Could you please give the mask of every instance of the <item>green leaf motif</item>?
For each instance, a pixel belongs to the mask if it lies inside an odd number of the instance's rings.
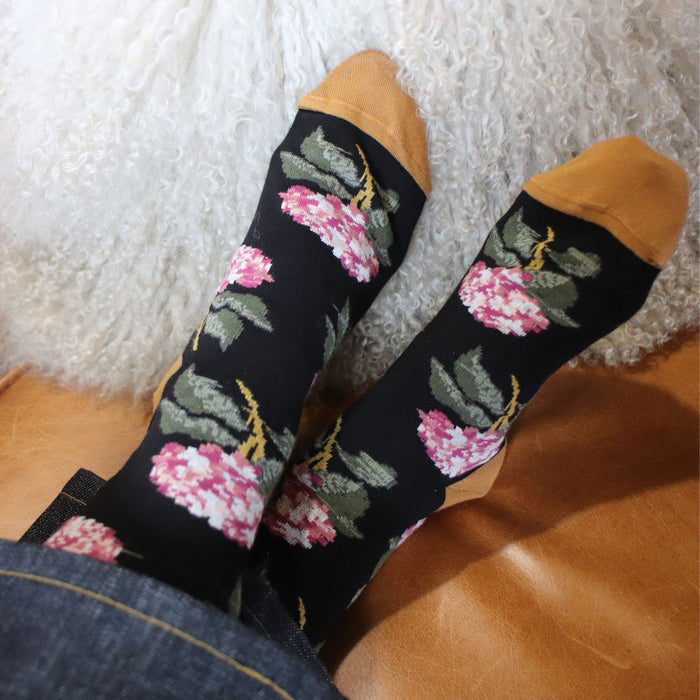
[[[316,496],[320,502],[329,508],[329,516],[335,526],[343,535],[353,538],[364,538],[355,524],[355,520],[364,515],[369,507],[370,503],[367,493],[363,485],[336,473],[323,473],[323,484],[316,492]]]
[[[235,313],[227,309],[222,309],[217,311],[211,310],[207,317],[202,331],[208,335],[217,339],[222,352],[227,350],[234,340],[238,338],[243,330],[243,324],[241,318]]]
[[[570,278],[553,272],[541,270],[531,270],[532,280],[525,285],[527,292],[542,302],[548,307],[563,309],[569,308],[578,300],[578,293],[575,284]]]
[[[429,383],[432,394],[437,401],[450,408],[457,413],[465,424],[476,427],[483,428],[490,426],[492,422],[484,411],[473,403],[468,403],[463,393],[446,370],[436,358],[431,359],[431,373]]]
[[[232,617],[237,618],[239,617],[242,604],[243,582],[243,577],[239,577],[227,601],[227,608],[228,614]]]
[[[520,267],[521,261],[515,253],[506,250],[497,227],[494,226],[487,238],[483,247],[483,253],[492,260],[496,266],[503,267]]]
[[[284,461],[268,458],[257,460],[256,465],[262,469],[262,474],[257,481],[259,487],[262,494],[266,500],[271,496],[281,476],[284,466]]]
[[[348,332],[350,324],[350,301],[348,297],[338,317],[336,333],[338,338],[338,345]]]
[[[486,407],[495,415],[501,415],[504,411],[504,399],[502,393],[491,379],[481,362],[482,348],[478,347],[460,356],[454,364],[454,372],[457,383],[469,400],[480,404]]]
[[[330,359],[334,353],[337,346],[337,342],[335,329],[331,320],[328,316],[325,317],[326,333],[324,345],[323,363],[326,364]]]
[[[357,188],[360,184],[360,177],[358,170],[353,161],[346,152],[326,139],[322,128],[318,127],[315,131],[304,139],[300,147],[302,153],[308,161],[323,170],[339,177],[351,188]]]
[[[539,241],[539,237],[536,231],[523,222],[523,210],[521,209],[513,215],[508,220],[504,225],[502,234],[503,242],[507,247],[517,251],[523,258],[527,259],[531,256],[533,248]]]
[[[362,450],[359,455],[351,455],[341,448],[337,447],[338,453],[341,459],[352,473],[359,479],[371,487],[376,488],[389,488],[396,484],[397,473],[393,468],[386,464],[379,462]]]
[[[221,386],[216,380],[196,374],[193,364],[182,372],[176,381],[174,388],[174,396],[179,405],[191,413],[215,417],[234,430],[242,432],[246,431],[246,422],[242,417],[236,403],[222,390]]]
[[[436,358],[431,358],[431,371],[429,385],[434,398],[444,405],[448,406],[461,416],[466,410],[466,402],[461,392],[445,368]]]
[[[578,300],[578,294],[575,284],[570,278],[551,272],[541,271],[532,271],[533,279],[526,284],[527,293],[537,299],[544,314],[551,320],[561,326],[575,328],[579,327],[578,323],[569,317],[565,310],[571,307]]]
[[[214,443],[224,447],[236,447],[240,441],[229,431],[217,423],[214,419],[202,416],[191,416],[182,408],[168,399],[162,399],[158,407],[160,429],[165,434],[181,433],[187,435],[197,441]]]
[[[279,433],[266,426],[267,433],[278,451],[282,455],[287,455],[291,454],[293,448],[296,440],[295,436],[289,428],[285,427],[282,432]]]
[[[393,232],[385,209],[372,209],[369,213],[369,220],[366,232],[373,244],[379,261],[383,265],[390,265],[391,261],[388,252],[389,247],[393,244]]]
[[[559,325],[564,327],[577,328],[581,326],[575,321],[562,309],[556,307],[548,306],[540,300],[540,305],[543,312],[550,320]]]
[[[301,156],[287,151],[281,151],[280,156],[283,171],[291,180],[306,180],[317,185],[321,191],[336,195],[345,202],[353,200],[352,192],[364,187],[357,195],[363,194],[367,202],[372,201],[374,206],[367,211],[369,217],[366,233],[373,245],[380,264],[387,266],[391,264],[388,251],[394,240],[392,230],[387,212],[396,212],[399,206],[399,195],[393,190],[383,188],[369,173],[361,172],[352,157],[358,154],[351,154],[326,139],[323,129],[318,127],[300,143]],[[364,161],[364,154],[357,148]],[[380,195],[373,198],[373,194]]]
[[[306,180],[315,184],[325,191],[335,195],[342,199],[347,200],[352,197],[351,193],[345,188],[338,178],[328,173],[324,172],[305,159],[289,152],[284,151],[280,154],[283,172],[292,180]]]
[[[238,314],[258,327],[269,332],[274,330],[267,316],[267,308],[263,300],[253,294],[245,293],[224,292],[217,297],[215,304],[217,306],[225,306],[232,311]]]
[[[375,180],[375,185],[380,196],[384,207],[388,212],[394,213],[398,210],[399,204],[399,197],[398,193],[391,189],[383,189]]]
[[[493,421],[489,417],[483,409],[475,404],[467,404],[467,409],[464,415],[460,416],[466,425],[483,429],[488,429],[491,425]]]
[[[548,254],[551,260],[562,270],[569,275],[578,278],[585,278],[594,277],[601,271],[601,261],[599,256],[593,253],[586,253],[581,251],[574,247],[570,247],[563,253],[559,253],[552,251]]]
[[[350,308],[349,299],[347,299],[337,319],[337,326],[334,326],[333,322],[330,317],[325,316],[326,331],[326,335],[324,343],[324,353],[323,360],[324,364],[329,361],[342,341],[348,330],[350,319]]]

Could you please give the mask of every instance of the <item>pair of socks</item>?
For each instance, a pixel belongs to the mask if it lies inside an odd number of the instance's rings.
[[[239,603],[241,570],[251,565],[268,580],[311,641],[317,645],[390,553],[445,501],[446,488],[488,463],[502,450],[509,427],[549,374],[632,316],[643,303],[658,272],[672,252],[685,219],[689,189],[682,169],[632,136],[602,142],[561,167],[533,178],[492,230],[476,260],[440,312],[371,391],[336,421],[299,464],[288,465],[305,393],[348,329],[359,319],[403,259],[430,185],[424,126],[411,99],[398,87],[395,65],[380,52],[368,50],[336,68],[319,88],[305,97],[287,137],[274,154],[254,221],[205,317],[164,387],[146,437],[120,472],[107,483],[82,514],[64,524],[45,544],[123,565],[158,578],[235,614]]]

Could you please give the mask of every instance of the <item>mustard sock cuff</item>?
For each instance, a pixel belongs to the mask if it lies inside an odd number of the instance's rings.
[[[636,137],[628,136],[600,142],[565,164],[550,171],[533,177],[524,187],[525,191],[543,204],[577,217],[603,226],[639,257],[658,268],[663,267],[673,253],[686,218],[688,205],[688,184],[685,172],[676,162],[660,154]]]
[[[397,67],[389,57],[377,50],[368,50],[355,55],[336,67],[317,89],[303,97],[298,106],[303,109],[321,112],[344,119],[371,136],[389,151],[408,172],[426,195],[431,191],[425,123],[418,114],[415,102],[402,90],[396,79]]]

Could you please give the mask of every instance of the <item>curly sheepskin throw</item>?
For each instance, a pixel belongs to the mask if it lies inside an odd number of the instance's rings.
[[[490,229],[529,177],[566,161],[598,140],[633,133],[685,166],[691,182],[690,212],[684,235],[668,268],[660,275],[642,312],[630,323],[595,345],[585,357],[611,364],[632,363],[682,328],[698,324],[698,0],[379,0],[309,1],[215,0],[0,0],[0,372],[23,362],[72,385],[94,387],[105,393],[129,391],[139,398],[150,392],[196,328],[252,217],[271,153],[289,126],[299,98],[349,55],[366,48],[382,49],[400,65],[400,78],[417,102],[427,124],[434,189],[402,268],[343,346],[332,372],[338,382],[356,386],[378,376],[438,309],[463,274]]]

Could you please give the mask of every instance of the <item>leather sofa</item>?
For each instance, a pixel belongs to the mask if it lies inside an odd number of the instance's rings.
[[[564,367],[549,380],[514,425],[499,476],[485,496],[494,473],[470,476],[451,497],[455,504],[432,516],[389,560],[339,624],[321,653],[342,692],[357,700],[496,698],[698,698],[698,334],[681,334],[633,368]],[[120,467],[144,434],[151,412],[151,403],[135,403],[128,397],[102,399],[94,392],[60,386],[26,368],[17,368],[0,380],[0,537],[18,539],[81,466],[107,479]]]

